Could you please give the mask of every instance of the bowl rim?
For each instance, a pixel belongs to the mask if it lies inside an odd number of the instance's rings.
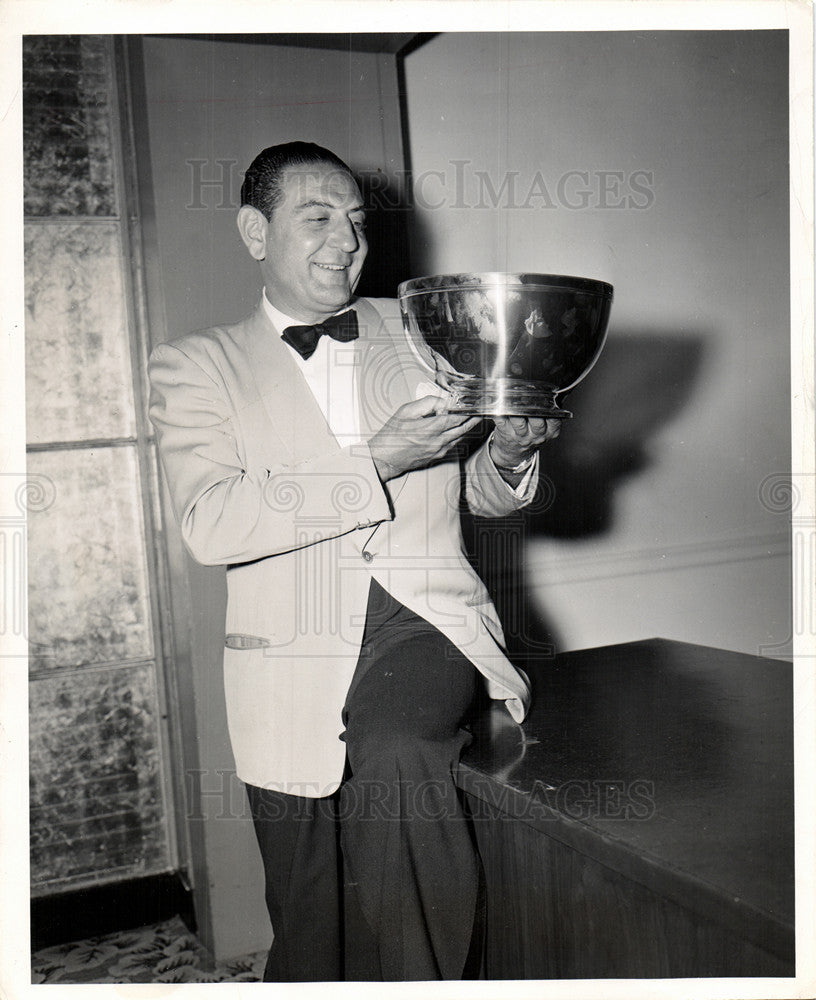
[[[485,289],[498,287],[569,290],[592,294],[611,299],[614,293],[613,285],[601,280],[577,276],[526,272],[464,272],[427,275],[406,280],[398,285],[398,297],[402,299],[431,292]]]

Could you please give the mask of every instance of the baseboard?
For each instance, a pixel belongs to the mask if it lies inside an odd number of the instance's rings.
[[[174,872],[33,898],[31,902],[31,951],[59,944],[144,926],[179,915],[192,932],[196,930],[191,891],[180,873]]]

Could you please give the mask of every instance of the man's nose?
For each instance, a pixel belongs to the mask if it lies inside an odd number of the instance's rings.
[[[360,243],[358,236],[351,221],[347,219],[339,220],[332,228],[331,237],[331,241],[333,245],[346,252],[353,252],[359,247]]]

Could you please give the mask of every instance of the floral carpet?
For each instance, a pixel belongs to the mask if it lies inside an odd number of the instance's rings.
[[[266,955],[265,951],[229,961],[215,964],[195,937],[178,917],[147,927],[45,948],[32,955],[32,984],[163,983],[220,983],[261,981]]]

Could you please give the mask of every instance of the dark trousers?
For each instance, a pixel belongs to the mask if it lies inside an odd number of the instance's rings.
[[[480,864],[452,775],[469,736],[461,726],[477,691],[478,675],[472,664],[435,628],[399,604],[373,582],[363,645],[344,711],[347,772],[340,790],[331,797],[314,800],[247,786],[266,877],[266,898],[274,933],[264,981],[416,981],[464,978],[478,957],[479,934],[475,932]]]

